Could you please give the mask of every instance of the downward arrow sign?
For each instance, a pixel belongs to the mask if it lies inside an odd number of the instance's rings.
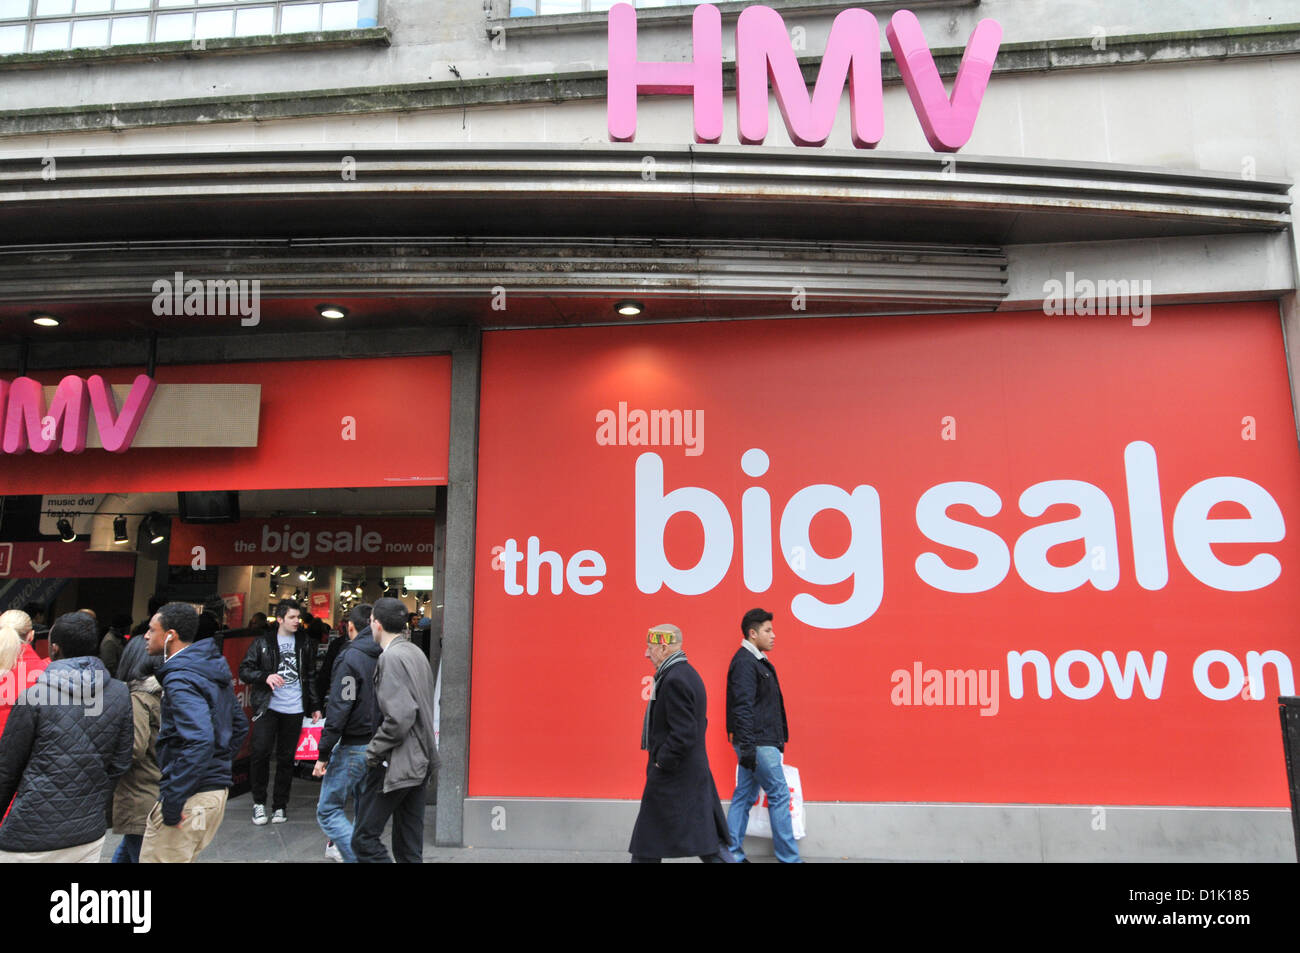
[[[37,560],[33,561],[29,561],[29,564],[35,572],[42,573],[50,566],[52,561],[45,559],[44,549],[43,546],[38,549]]]

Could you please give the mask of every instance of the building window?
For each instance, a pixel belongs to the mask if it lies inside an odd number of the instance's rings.
[[[510,17],[527,17],[541,15],[573,14],[591,12],[595,13],[608,11],[616,2],[629,2],[637,9],[657,7],[684,6],[694,7],[699,0],[510,0]]]
[[[152,42],[185,41],[352,29],[376,26],[377,0],[188,0],[0,0],[0,54],[8,54],[105,47]]]

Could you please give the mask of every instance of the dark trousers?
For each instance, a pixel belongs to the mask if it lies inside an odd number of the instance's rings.
[[[416,786],[398,789],[387,793],[383,791],[386,769],[382,766],[368,769],[358,796],[351,846],[358,863],[392,863],[394,859],[379,839],[390,817],[393,823],[391,841],[397,863],[422,863],[425,798],[428,779]]]
[[[287,808],[293,774],[294,758],[301,733],[303,714],[299,713],[285,714],[269,709],[254,721],[252,727],[252,745],[249,765],[251,790],[255,804],[266,804],[270,762],[273,752],[275,756],[276,767],[273,797],[270,809]]]

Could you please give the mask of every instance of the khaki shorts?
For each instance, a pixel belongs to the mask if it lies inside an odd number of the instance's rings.
[[[224,817],[228,789],[197,793],[186,801],[183,808],[184,818],[178,826],[167,826],[163,822],[161,801],[155,805],[148,817],[140,855],[140,863],[192,863],[201,851],[213,840]]]

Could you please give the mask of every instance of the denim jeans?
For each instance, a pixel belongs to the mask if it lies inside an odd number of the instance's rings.
[[[112,858],[112,863],[139,863],[139,856],[143,840],[143,834],[137,835],[126,834],[119,844]]]
[[[365,775],[365,745],[340,745],[333,748],[326,773],[321,783],[317,812],[318,822],[323,832],[335,843],[345,863],[356,863],[356,858],[351,845],[354,825],[348,820],[344,808],[349,796],[353,799],[355,816],[360,785]]]
[[[728,813],[728,824],[731,837],[731,851],[739,862],[745,859],[743,844],[751,806],[755,803],[760,786],[767,793],[775,856],[782,863],[798,863],[800,859],[793,833],[789,788],[782,768],[782,753],[774,746],[757,746],[756,751],[756,771],[752,772],[742,765],[738,766],[738,779]]]

